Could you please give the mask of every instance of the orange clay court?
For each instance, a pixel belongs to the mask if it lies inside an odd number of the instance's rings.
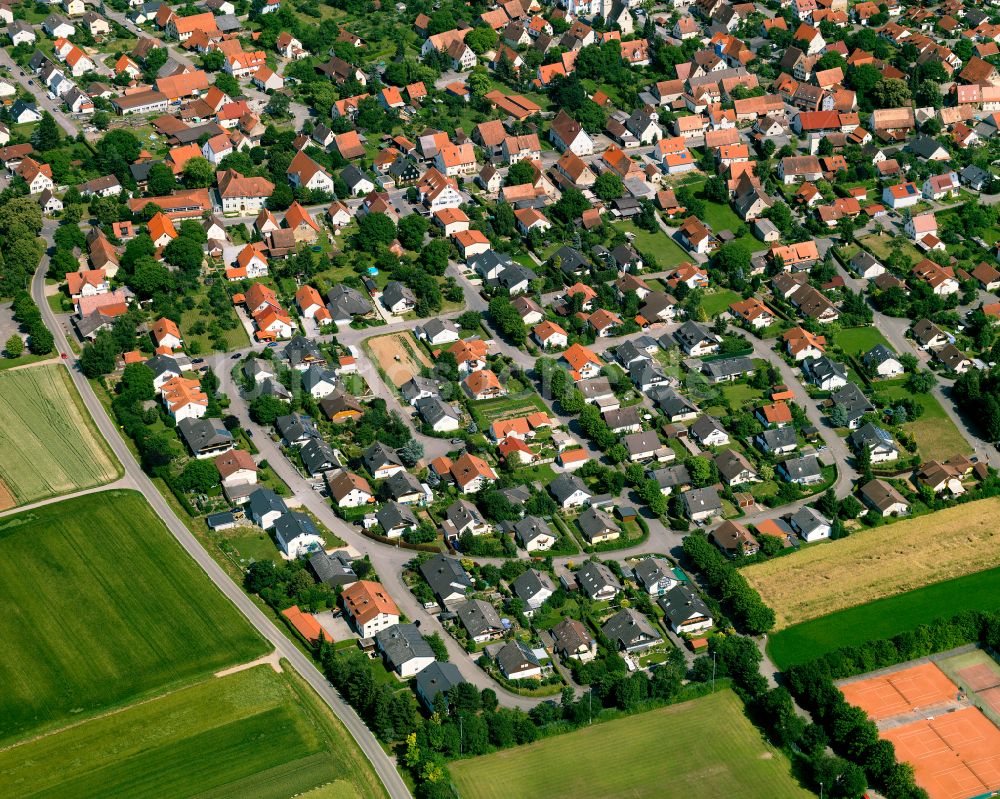
[[[920,709],[933,707],[956,699],[959,689],[935,664],[927,663],[880,676],[844,684],[839,686],[847,702],[863,709],[871,719],[877,722],[892,717],[914,712]]]
[[[898,760],[913,764],[916,783],[927,791],[931,799],[970,799],[1000,789],[1000,730],[975,707],[969,707],[934,718],[922,720],[880,732],[880,736],[894,744]]]

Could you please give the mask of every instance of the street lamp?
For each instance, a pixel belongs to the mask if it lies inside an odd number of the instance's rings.
[[[821,791],[820,795],[820,799],[823,799],[824,793],[824,783],[820,782]]]

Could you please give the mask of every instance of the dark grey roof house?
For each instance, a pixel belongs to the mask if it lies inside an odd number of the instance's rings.
[[[467,592],[472,586],[472,581],[458,560],[438,554],[433,556],[420,565],[420,572],[431,588],[442,605],[446,605],[464,600]]]
[[[604,635],[621,650],[629,653],[647,649],[662,642],[662,637],[656,630],[647,618],[633,608],[626,608],[621,610],[605,622],[601,629]]]
[[[350,584],[357,581],[357,576],[353,569],[350,559],[345,551],[337,551],[330,554],[320,550],[310,558],[309,565],[319,581],[331,587]]]
[[[233,449],[234,444],[232,436],[225,427],[220,419],[200,418],[184,418],[176,425],[178,430],[193,455],[199,459],[211,457]]]

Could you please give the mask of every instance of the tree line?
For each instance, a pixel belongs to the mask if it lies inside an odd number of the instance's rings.
[[[993,648],[1000,646],[1000,614],[969,610],[949,618],[940,618],[887,639],[876,639],[857,646],[843,647],[805,664],[793,666],[784,673],[788,687],[801,706],[810,712],[836,752],[862,769],[868,781],[889,799],[926,799],[927,793],[914,782],[912,765],[897,762],[893,743],[879,738],[877,727],[860,708],[849,704],[833,681],[903,663],[970,643],[977,643]]]
[[[752,635],[763,634],[772,629],[775,623],[775,612],[764,603],[760,596],[750,585],[742,574],[703,534],[695,533],[683,538],[683,550],[694,566],[704,577],[710,589],[717,594],[724,608],[736,624]]]

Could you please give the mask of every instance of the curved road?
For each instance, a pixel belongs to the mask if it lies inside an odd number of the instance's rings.
[[[48,304],[44,291],[49,259],[45,254],[32,280],[32,295],[40,309],[44,320],[54,335],[57,349],[69,356],[64,362],[98,429],[124,467],[125,475],[115,486],[133,488],[142,493],[175,538],[222,592],[310,685],[343,723],[371,764],[391,799],[408,799],[411,795],[395,766],[393,759],[387,755],[372,733],[352,708],[343,700],[309,658],[302,653],[271,621],[221,568],[174,513],[139,465],[86,379],[76,367],[77,361],[71,354],[65,331]],[[47,219],[45,234],[48,242],[55,224]]]

